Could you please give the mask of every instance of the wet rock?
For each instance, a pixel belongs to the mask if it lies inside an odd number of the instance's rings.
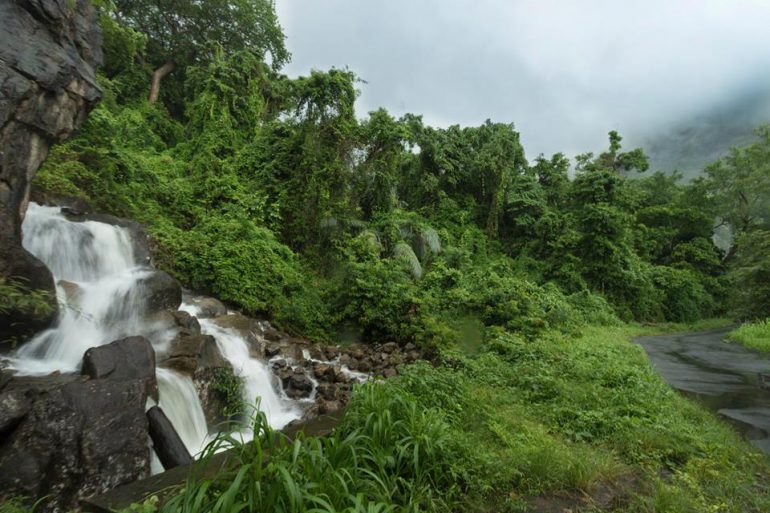
[[[68,305],[72,305],[74,306],[78,304],[82,293],[81,287],[77,284],[69,281],[63,280],[59,280],[58,285],[63,289],[66,301]]]
[[[285,335],[272,326],[268,324],[264,331],[264,337],[269,341],[278,341],[282,339]]]
[[[234,399],[229,397],[226,389],[220,386],[224,383],[232,383],[238,379],[228,362],[227,366],[219,367],[200,367],[194,372],[193,380],[208,425],[222,431],[227,428],[226,424],[232,420],[227,416],[226,412],[234,413],[237,407],[230,402]]]
[[[337,358],[340,354],[340,350],[339,346],[333,345],[324,347],[325,360],[333,360]]]
[[[0,315],[0,343],[16,340],[23,341],[34,333],[49,326],[56,317],[57,305],[52,275],[44,265],[22,247],[21,223],[29,200],[30,185],[50,146],[69,137],[82,122],[101,97],[94,70],[101,61],[101,36],[96,11],[88,0],[48,0],[42,1],[0,1],[0,145],[0,278],[20,277],[29,288],[48,292],[49,312],[23,309],[8,311]]]
[[[163,310],[176,311],[182,302],[182,295],[181,286],[179,282],[168,274],[162,271],[154,270],[148,276],[137,281],[137,286],[142,290],[145,295],[148,309],[147,314],[151,314]]]
[[[198,319],[194,316],[184,311],[175,311],[172,315],[176,325],[187,334],[196,335],[201,334],[201,328]]]
[[[387,343],[382,345],[381,350],[385,353],[390,354],[399,350],[399,347],[397,343],[393,342],[389,342]]]
[[[285,374],[282,378],[282,383],[287,396],[293,399],[297,399],[309,397],[313,389],[313,383],[301,368],[290,373]]]
[[[387,379],[387,378],[391,378],[396,376],[398,374],[395,368],[387,368],[382,371],[382,376]]]
[[[350,355],[346,353],[345,353],[340,356],[340,357],[339,361],[341,365],[348,365],[350,364],[352,359]]]
[[[25,392],[30,402],[29,411],[13,430],[4,436],[4,442],[0,457],[0,499],[14,495],[45,498],[42,505],[35,511],[68,511],[76,506],[78,500],[147,476],[149,472],[149,452],[147,444],[147,420],[144,413],[147,396],[145,383],[141,380],[117,381],[109,379],[95,379],[84,382],[74,380],[58,387],[44,379],[40,388],[31,379],[7,386]]]
[[[278,370],[286,368],[288,364],[285,359],[278,359],[271,362],[272,367],[274,370]]]
[[[196,357],[182,356],[177,356],[163,360],[160,365],[164,368],[166,368],[191,376],[198,370],[198,361]]]
[[[339,411],[342,407],[339,401],[320,400],[317,404],[318,404],[318,413],[322,415],[330,414]]]
[[[335,376],[334,371],[332,365],[322,362],[314,362],[312,367],[314,376],[319,380],[333,382]]]
[[[342,370],[341,366],[333,366],[334,378],[334,383],[340,384],[344,383],[348,383],[350,380],[349,376]]]
[[[338,397],[338,387],[333,384],[323,383],[318,385],[316,389],[318,396],[326,400],[336,400]]]
[[[267,358],[271,358],[281,353],[282,347],[279,343],[268,343],[265,348],[265,355]]]
[[[139,380],[145,384],[147,394],[157,400],[158,392],[155,370],[155,353],[151,344],[146,338],[137,336],[123,339],[101,346],[89,349],[83,357],[82,374],[93,379],[107,379],[117,381]]]
[[[18,424],[27,414],[31,408],[31,404],[25,393],[20,390],[9,390],[0,393],[0,437],[4,437],[7,433],[15,428]]]
[[[201,334],[197,335],[186,335],[182,334],[173,340],[165,359],[160,363],[164,366],[192,376],[199,367],[209,367],[218,368],[231,366],[221,353],[216,340],[213,336]]]
[[[192,302],[198,309],[196,316],[202,319],[221,317],[227,315],[227,308],[220,300],[210,297],[200,297],[198,298],[193,298]]]
[[[179,328],[173,312],[167,310],[163,310],[144,317],[143,321],[157,333],[161,333],[165,331],[180,329]]]
[[[323,349],[319,344],[315,344],[308,348],[308,351],[311,359],[316,360],[322,361],[327,360],[325,353]],[[287,340],[285,344],[292,344],[291,340]]]
[[[153,444],[155,451],[163,466],[166,470],[183,465],[188,465],[192,463],[193,459],[184,444],[179,435],[165,414],[159,406],[153,406],[147,412],[149,434]]]

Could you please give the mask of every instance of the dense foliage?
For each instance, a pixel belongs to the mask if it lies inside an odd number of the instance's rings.
[[[209,27],[207,43],[180,36],[169,23],[193,26],[201,20],[198,4],[177,9],[175,1],[155,3],[150,10],[118,1],[116,15],[103,13],[106,62],[101,80],[106,96],[77,137],[55,149],[36,181],[49,190],[86,197],[96,208],[144,221],[158,240],[157,263],[196,289],[208,291],[251,313],[267,315],[286,328],[319,338],[414,341],[431,348],[465,338],[466,326],[498,326],[531,336],[551,327],[567,332],[597,320],[691,321],[723,311],[728,290],[722,253],[711,240],[716,218],[729,225],[739,237],[762,226],[765,187],[750,187],[751,177],[762,175],[762,154],[770,145],[766,130],[753,149],[738,150],[695,184],[682,184],[675,175],[632,176],[649,168],[642,150],[625,151],[619,134],[611,131],[608,151],[578,156],[574,169],[563,154],[527,160],[514,125],[489,121],[477,127],[432,128],[413,114],[396,119],[381,109],[359,121],[354,111],[357,77],[348,70],[317,71],[292,80],[278,71],[288,57],[271,2],[247,1]],[[191,56],[171,75],[177,83],[155,104],[145,100],[152,69],[171,51]],[[736,249],[728,251],[731,261],[746,262]],[[175,13],[171,18],[149,15],[159,9]],[[740,206],[747,186],[750,190],[749,208]],[[752,242],[735,246],[752,252]],[[239,30],[239,37],[227,37],[227,30]]]

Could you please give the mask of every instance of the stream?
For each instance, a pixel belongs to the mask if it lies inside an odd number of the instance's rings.
[[[731,328],[703,332],[685,333],[635,338],[635,342],[644,348],[652,365],[671,386],[715,411],[736,427],[738,431],[752,443],[766,453],[770,454],[770,390],[763,389],[759,383],[759,373],[770,373],[770,355],[756,353],[738,344],[725,342],[724,338]]]

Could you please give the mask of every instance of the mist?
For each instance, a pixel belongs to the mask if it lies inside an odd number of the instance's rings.
[[[488,119],[516,124],[530,159],[541,153],[563,152],[570,157],[588,151],[601,151],[606,145],[608,130],[619,130],[629,145],[642,146],[651,154],[654,166],[669,170],[677,168],[691,174],[732,145],[749,139],[754,126],[770,120],[770,33],[765,25],[770,16],[770,2],[755,0],[654,0],[619,2],[599,0],[438,1],[278,0],[277,9],[294,59],[284,71],[291,76],[306,74],[312,69],[349,68],[363,80],[357,106],[360,115],[382,106],[397,116],[409,112],[422,114],[426,123],[438,126],[476,125]]]

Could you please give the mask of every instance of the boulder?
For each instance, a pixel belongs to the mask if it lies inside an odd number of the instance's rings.
[[[318,409],[318,413],[322,415],[330,414],[339,411],[342,407],[341,402],[337,401],[322,400],[317,401]]]
[[[83,357],[82,374],[93,379],[107,379],[120,381],[135,380],[141,381],[145,384],[147,395],[158,400],[158,391],[155,370],[155,353],[151,343],[143,337],[135,336],[115,341],[105,345],[89,349]]]
[[[22,247],[21,225],[29,198],[31,182],[52,144],[66,139],[74,132],[102,96],[93,70],[101,61],[101,36],[95,8],[89,0],[48,0],[44,1],[0,1],[0,146],[0,278],[21,278],[27,287],[48,292],[49,312],[26,309],[11,309],[0,316],[0,341],[21,340],[49,326],[56,317],[57,308],[53,278],[49,270]]]
[[[157,270],[153,270],[149,275],[138,280],[136,286],[144,293],[146,308],[146,315],[151,315],[163,310],[176,311],[182,302],[182,295],[181,286],[179,282],[168,274],[162,271]]]
[[[208,425],[217,427],[220,431],[227,429],[226,424],[233,420],[225,412],[235,413],[233,406],[230,402],[232,398],[228,396],[228,392],[219,385],[224,382],[229,382],[238,379],[229,363],[226,367],[200,367],[193,373],[193,381]]]
[[[381,350],[385,353],[390,354],[399,350],[399,347],[397,343],[393,342],[390,342],[386,343],[381,346]]]
[[[338,399],[338,387],[332,384],[322,383],[316,388],[317,396],[330,401]]]
[[[3,443],[0,452],[0,502],[12,495],[43,499],[36,512],[67,511],[75,508],[79,500],[92,495],[103,493],[117,486],[148,476],[150,467],[147,433],[148,426],[144,411],[147,398],[145,383],[141,380],[120,381],[108,379],[76,380],[57,384],[49,378],[28,379],[17,382],[13,379],[4,390],[21,390],[28,401],[28,411],[12,430],[3,436]]]
[[[81,287],[77,284],[69,281],[63,280],[59,280],[58,285],[64,291],[65,299],[68,305],[77,306],[81,297],[82,293]]]
[[[198,319],[194,316],[185,311],[177,311],[172,314],[176,325],[186,334],[197,335],[201,334],[201,328]]]
[[[282,385],[288,397],[295,399],[307,398],[311,395],[313,388],[313,384],[312,382],[302,369],[297,369],[281,376]]]
[[[173,340],[166,356],[161,363],[165,367],[174,369],[192,376],[199,367],[209,367],[218,368],[230,366],[228,361],[222,356],[216,340],[213,336],[204,334],[192,335],[181,334]]]
[[[196,316],[202,319],[221,317],[227,315],[227,307],[220,301],[212,297],[200,297],[198,298],[193,298],[191,301],[198,309]]]

